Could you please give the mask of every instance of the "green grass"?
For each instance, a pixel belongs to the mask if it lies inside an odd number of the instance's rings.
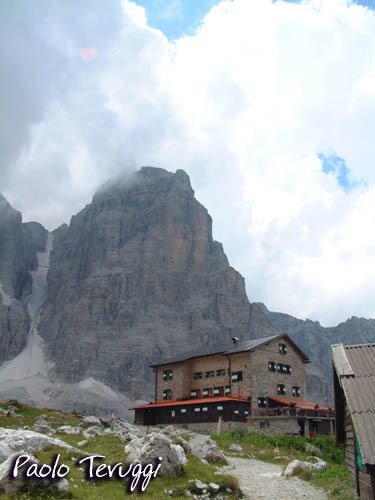
[[[127,497],[146,499],[163,499],[167,497],[165,490],[173,491],[171,498],[186,498],[185,490],[194,488],[190,480],[200,480],[206,483],[213,482],[220,485],[223,491],[227,488],[232,489],[232,494],[228,497],[233,500],[239,497],[239,490],[237,480],[229,475],[214,475],[218,467],[203,462],[193,455],[188,455],[188,464],[184,466],[180,476],[171,478],[159,477],[150,482],[145,492],[140,495],[136,492],[128,495],[126,489],[126,480],[86,480],[84,465],[77,467],[75,461],[87,454],[96,454],[105,455],[105,464],[126,463],[125,444],[121,439],[110,435],[97,436],[88,440],[86,444],[79,447],[78,443],[85,438],[81,435],[67,435],[56,432],[52,435],[79,449],[79,452],[73,452],[53,446],[47,447],[35,455],[43,463],[50,464],[53,456],[59,453],[61,454],[60,462],[69,466],[70,470],[67,476],[70,486],[70,494],[58,494],[54,485],[50,487],[40,487],[27,483],[24,489],[15,496],[0,493],[0,500],[13,500],[17,499],[26,500],[66,499],[75,500],[122,500]],[[78,426],[82,421],[74,415],[55,410],[51,410],[43,408],[39,409],[13,401],[8,402],[0,402],[0,407],[6,410],[13,406],[16,410],[16,417],[0,417],[0,427],[15,428],[32,427],[39,415],[46,415],[48,423],[55,429],[62,425]]]
[[[248,432],[241,430],[220,433],[212,436],[217,443],[226,453],[231,454],[228,447],[234,443],[238,444],[244,449],[241,453],[231,453],[237,456],[254,458],[281,465],[286,465],[294,459],[308,460],[312,453],[304,451],[308,442],[321,450],[317,455],[328,463],[328,468],[321,470],[305,471],[300,474],[301,479],[310,481],[314,486],[324,489],[331,499],[353,500],[355,496],[351,476],[344,462],[344,454],[342,449],[337,447],[333,436],[318,436],[314,438],[284,435],[276,436],[265,436],[255,432]]]

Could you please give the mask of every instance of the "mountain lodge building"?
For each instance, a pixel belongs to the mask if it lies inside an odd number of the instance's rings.
[[[135,407],[135,423],[141,425],[175,424],[196,429],[212,427],[229,423],[239,426],[249,426],[269,432],[287,432],[304,434],[308,432],[332,432],[332,415],[329,415],[329,408],[306,400],[306,379],[305,364],[310,361],[300,348],[285,333],[256,339],[241,341],[234,337],[231,344],[203,348],[183,353],[151,365],[155,372],[155,402]]]

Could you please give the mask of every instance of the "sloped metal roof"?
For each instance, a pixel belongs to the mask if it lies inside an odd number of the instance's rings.
[[[239,402],[244,403],[248,403],[250,406],[250,401],[244,398],[239,398],[227,396],[222,397],[198,398],[184,400],[172,400],[153,402],[136,406],[129,409],[144,409],[165,407],[176,406],[182,406],[203,404],[214,403]]]
[[[290,406],[301,409],[310,410],[328,411],[329,407],[326,405],[295,397],[278,396],[272,395],[268,395],[266,399],[271,400],[286,406]]]
[[[177,363],[185,360],[217,354],[223,354],[228,355],[248,351],[252,351],[275,339],[286,337],[288,341],[297,351],[301,356],[305,362],[309,362],[309,360],[303,352],[290,338],[287,334],[279,334],[270,336],[233,343],[210,347],[208,346],[182,353],[173,357],[167,358],[151,365],[153,367],[164,365]]]
[[[367,464],[375,464],[375,344],[365,344],[344,346],[340,345],[332,346],[334,366],[344,392],[348,407],[352,418],[355,431],[359,444],[363,462]],[[346,366],[345,371],[342,366]]]

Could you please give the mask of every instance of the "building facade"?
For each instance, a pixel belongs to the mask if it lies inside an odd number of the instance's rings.
[[[297,416],[303,419],[303,411],[310,411],[317,419],[320,408],[306,400],[306,379],[305,364],[309,362],[308,358],[286,334],[280,334],[267,337],[239,342],[235,337],[231,344],[194,350],[175,357],[163,360],[153,365],[155,373],[155,402],[136,407],[136,424],[155,425],[161,423],[171,423],[182,424],[204,422],[241,422],[246,423],[253,417],[255,424],[266,430],[270,425],[263,422],[265,417],[282,417],[288,420],[290,433],[305,433],[311,429],[295,421]]]
[[[242,342],[236,342],[228,346],[222,346],[205,350],[194,351],[170,360],[165,360],[153,365],[155,372],[155,401],[162,401],[167,399],[176,400],[205,397],[231,396],[238,398],[251,398],[252,406],[258,406],[269,395],[278,395],[305,398],[306,392],[306,382],[305,365],[309,360],[287,335],[277,335],[269,337]]]

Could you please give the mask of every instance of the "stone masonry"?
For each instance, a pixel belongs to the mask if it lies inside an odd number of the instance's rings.
[[[279,338],[257,348],[254,352],[242,352],[229,355],[217,354],[198,357],[176,363],[163,365],[156,367],[157,390],[156,395],[156,401],[162,401],[164,390],[171,390],[170,400],[190,399],[192,390],[197,391],[196,397],[215,396],[214,389],[220,387],[222,392],[220,396],[229,395],[237,397],[248,397],[252,396],[253,406],[257,406],[257,398],[272,395],[277,395],[277,384],[285,385],[285,396],[289,397],[293,396],[292,391],[293,386],[300,387],[300,397],[304,400],[306,393],[306,378],[304,362],[301,356],[286,338]],[[276,366],[280,363],[291,367],[291,373],[281,373],[269,370],[269,362],[274,362]],[[242,372],[242,381],[232,381],[230,373]],[[163,380],[163,372],[172,370],[172,380]],[[285,344],[288,351],[284,354],[279,352],[279,343]],[[201,378],[194,378],[194,373],[202,373]],[[209,394],[203,394],[203,389],[210,389]],[[229,387],[230,392],[224,390]],[[211,375],[206,376],[207,372]]]

